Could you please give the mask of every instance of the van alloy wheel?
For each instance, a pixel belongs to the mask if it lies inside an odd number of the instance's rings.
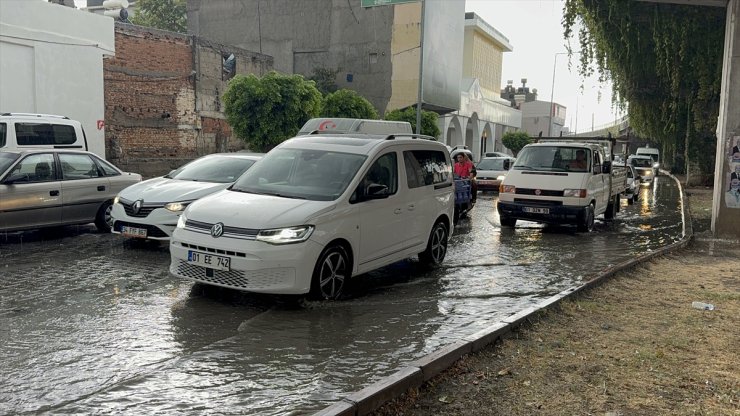
[[[318,261],[315,268],[312,280],[312,295],[318,299],[331,300],[338,299],[341,295],[346,282],[350,276],[350,268],[348,256],[346,250],[341,245],[334,245],[329,247],[323,252]]]
[[[421,262],[428,266],[435,266],[441,264],[446,256],[448,236],[447,228],[442,221],[435,223],[429,238],[426,250],[418,255]]]

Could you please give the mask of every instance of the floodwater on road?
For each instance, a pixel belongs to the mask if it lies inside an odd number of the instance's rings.
[[[651,187],[642,187],[640,198],[633,206],[624,202],[616,221],[598,221],[592,234],[575,233],[573,228],[544,226],[520,220],[515,228],[501,228],[495,208],[496,195],[480,195],[475,209],[455,229],[443,267],[427,273],[413,261],[406,261],[355,278],[346,300],[335,302],[307,302],[299,298],[262,296],[191,284],[168,276],[168,246],[126,240],[114,235],[95,234],[92,227],[67,227],[60,231],[0,234],[0,356],[0,414],[305,414],[314,412],[391,373],[411,361],[488,326],[513,313],[594,276],[607,267],[682,239],[684,229],[679,188],[672,179],[661,175]]]

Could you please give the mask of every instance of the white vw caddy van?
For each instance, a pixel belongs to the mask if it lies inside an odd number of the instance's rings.
[[[344,135],[313,135],[294,138],[282,143],[267,154],[227,189],[194,202],[184,211],[172,236],[170,272],[176,276],[202,283],[253,292],[280,294],[307,294],[322,299],[338,299],[349,278],[415,255],[425,264],[436,265],[444,260],[451,228],[454,205],[453,182],[449,152],[443,144],[411,134],[383,135],[348,134]]]

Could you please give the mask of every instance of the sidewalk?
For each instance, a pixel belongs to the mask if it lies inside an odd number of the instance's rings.
[[[511,334],[505,341],[463,358],[445,372],[376,411],[376,415],[673,415],[740,415],[740,244],[714,241],[709,233],[712,191],[706,188],[687,189],[694,227],[694,241],[686,248],[652,260],[631,270],[619,273],[598,287],[584,292],[539,316]],[[692,300],[715,304],[716,310],[706,312],[692,308]]]

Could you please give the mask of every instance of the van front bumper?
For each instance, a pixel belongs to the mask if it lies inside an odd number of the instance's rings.
[[[497,208],[499,215],[515,219],[519,219],[550,224],[577,224],[584,220],[586,210],[586,206],[547,205],[538,205],[530,203],[510,202],[506,202],[498,201]]]

